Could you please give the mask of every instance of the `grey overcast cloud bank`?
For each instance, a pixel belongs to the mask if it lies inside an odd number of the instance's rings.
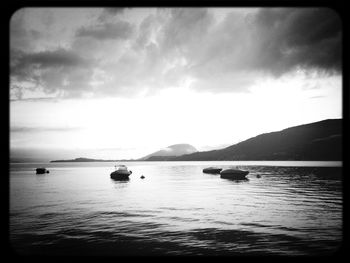
[[[43,18],[45,26],[39,29],[28,28],[25,19],[26,8],[19,10],[12,16],[10,31],[10,79],[11,99],[17,100],[26,99],[25,93],[39,91],[60,98],[91,96],[101,97],[112,96],[132,97],[141,94],[152,94],[163,88],[170,87],[178,87],[190,82],[189,87],[197,91],[224,92],[249,92],[249,85],[266,76],[276,78],[298,69],[307,72],[334,75],[341,75],[342,37],[342,26],[340,18],[333,10],[325,8],[273,8],[251,9],[249,13],[233,9],[222,19],[218,19],[211,8],[191,8],[157,9],[147,14],[137,23],[125,14],[132,10],[107,8],[91,18],[88,23],[69,30],[64,27],[57,29],[54,24],[61,24],[49,12]],[[61,33],[66,37],[56,44],[50,43],[50,36]]]
[[[77,131],[81,129],[80,127],[29,127],[23,126],[19,127],[15,126],[17,127],[11,127],[11,132],[17,132],[21,133],[26,132],[30,133],[33,132],[62,132]]]
[[[342,117],[341,99],[342,93],[342,21],[335,12],[326,8],[23,8],[14,13],[10,23],[10,158],[49,159],[69,159],[80,157],[103,159],[139,158],[173,144],[188,143],[200,150],[217,149],[231,145],[259,134],[322,120]],[[120,129],[121,123],[127,129]]]

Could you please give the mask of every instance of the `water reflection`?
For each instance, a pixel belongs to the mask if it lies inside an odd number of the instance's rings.
[[[315,175],[319,178],[324,179],[330,179],[334,180],[341,179],[342,175],[342,168],[338,167],[327,167],[321,168],[317,167],[313,169],[312,168],[311,174]]]
[[[249,180],[248,178],[240,179],[234,179],[226,178],[222,178],[220,179],[224,179],[224,180],[232,182],[237,184],[242,183],[248,182]]]
[[[111,182],[113,183],[115,187],[127,185],[128,184],[130,180],[129,178],[119,179],[110,178]]]

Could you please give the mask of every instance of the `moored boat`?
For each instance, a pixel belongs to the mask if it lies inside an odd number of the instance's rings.
[[[116,170],[110,174],[110,176],[112,179],[119,180],[124,180],[128,179],[130,175],[132,172],[131,170],[127,170],[129,169],[124,165],[119,165],[114,167],[116,167]]]
[[[220,172],[220,177],[225,179],[229,179],[240,180],[246,179],[246,177],[249,173],[249,171],[245,171],[236,169],[226,169]]]
[[[42,174],[49,173],[48,169],[47,171],[46,168],[36,168],[36,174]]]
[[[203,169],[203,173],[215,174],[219,174],[222,170],[222,168],[213,167],[210,167]]]

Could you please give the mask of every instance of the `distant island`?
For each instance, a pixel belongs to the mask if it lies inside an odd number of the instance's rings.
[[[58,162],[103,162],[114,161],[112,160],[107,160],[97,159],[85,158],[79,157],[81,158],[77,158],[69,160],[56,160],[50,161],[51,163]]]
[[[134,161],[132,160],[111,160],[97,159],[87,158],[79,157],[81,158],[77,158],[68,160],[56,160],[50,161],[51,163],[58,162],[109,162],[130,161]]]
[[[144,157],[134,160],[135,159],[121,160],[107,160],[99,159],[85,158],[81,157],[69,160],[55,160],[50,162],[111,162],[132,161],[141,161],[162,160],[162,158],[166,158],[166,160],[179,156],[192,153],[197,152],[197,149],[193,146],[189,144],[175,144],[159,150]]]
[[[342,119],[329,119],[321,121],[292,127],[279,131],[262,134],[225,148],[216,150],[199,152],[192,146],[188,144],[183,144],[173,145],[136,160],[104,160],[84,158],[77,158],[73,160],[58,160],[50,162],[104,162],[127,161],[222,161],[245,160],[290,160],[313,161],[342,161]]]

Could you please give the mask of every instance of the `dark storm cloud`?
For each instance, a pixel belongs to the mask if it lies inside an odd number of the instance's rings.
[[[186,57],[188,64],[187,71],[197,79],[193,86],[198,90],[211,90],[217,92],[223,91],[232,92],[243,92],[260,77],[278,77],[298,69],[308,72],[314,71],[329,74],[341,74],[341,68],[342,30],[340,18],[334,11],[324,8],[263,8],[249,14],[244,14],[237,12],[230,12],[218,25],[208,24],[202,34],[197,35],[196,40],[191,39],[198,32],[188,32],[189,37],[185,43],[187,52]],[[169,36],[170,40],[175,36]],[[177,43],[176,39],[171,43]]]
[[[57,50],[27,53],[17,50],[11,50],[11,61],[10,65],[11,79],[11,93],[14,100],[23,98],[23,90],[34,90],[41,87],[45,93],[50,94],[57,92],[61,92],[65,96],[74,96],[78,93],[80,94],[83,90],[88,88],[86,85],[89,81],[93,73],[93,60],[81,57],[74,51],[61,48],[57,49]],[[23,82],[29,83],[31,86],[26,88],[23,86]]]
[[[28,70],[35,68],[38,69],[54,68],[61,67],[83,67],[88,64],[88,60],[85,59],[73,52],[62,48],[56,50],[50,51],[45,51],[34,53],[25,53],[21,51],[17,50],[11,50],[11,75],[15,77],[17,76],[22,77],[19,75],[28,73]]]
[[[78,30],[76,36],[81,37],[89,37],[101,40],[112,39],[127,39],[132,35],[134,31],[134,27],[129,23],[124,21],[119,21],[115,23],[106,23],[89,27],[84,27]]]
[[[280,74],[299,66],[303,68],[312,68],[330,71],[341,71],[341,49],[342,27],[340,17],[333,10],[325,8],[295,8],[291,9],[261,9],[252,20],[255,34],[260,38],[258,50],[260,55],[253,66],[270,71],[275,74]]]

